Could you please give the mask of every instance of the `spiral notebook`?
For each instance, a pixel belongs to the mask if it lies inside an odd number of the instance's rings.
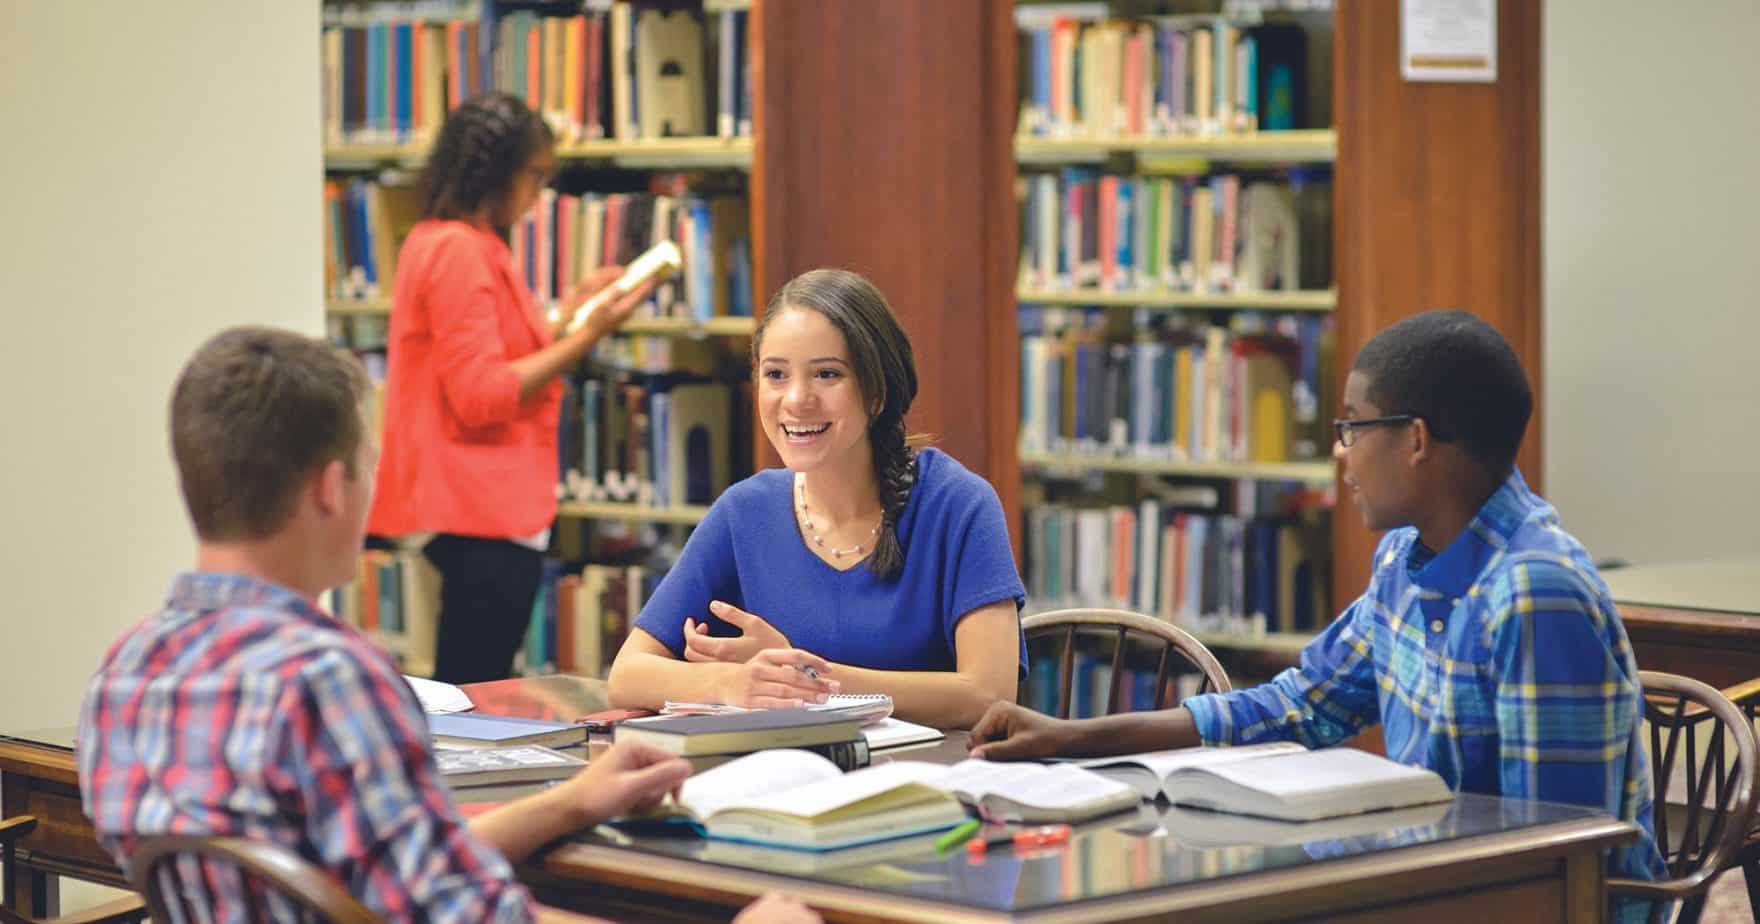
[[[894,706],[892,698],[886,694],[835,694],[829,696],[826,703],[806,706],[810,711],[847,713],[861,719],[866,724],[876,724],[890,717]],[[666,701],[662,710],[661,715],[698,715],[729,714],[753,711],[745,707],[724,704]]]

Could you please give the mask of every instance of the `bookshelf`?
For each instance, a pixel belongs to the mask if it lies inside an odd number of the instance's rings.
[[[1333,318],[1331,388],[1340,390],[1352,356],[1379,330],[1405,316],[1436,308],[1465,308],[1487,319],[1509,339],[1535,387],[1536,411],[1517,463],[1537,491],[1540,466],[1539,426],[1543,412],[1539,270],[1539,11],[1520,0],[1498,0],[1499,77],[1494,83],[1470,85],[1407,82],[1399,74],[1399,9],[1396,0],[1328,4],[1324,67],[1310,60],[1308,73],[1330,83],[1320,109],[1329,110],[1331,129],[1202,138],[1063,136],[1014,140],[1015,163],[1024,171],[1101,167],[1111,172],[1193,169],[1179,160],[1258,167],[1286,161],[1332,165],[1331,285],[1320,291],[1280,293],[1281,304],[1218,296],[1158,291],[1052,291],[1017,286],[1018,302],[1077,311],[1088,308],[1200,312],[1214,320],[1231,311],[1308,312]],[[1348,500],[1335,503],[1330,528],[1330,619],[1366,586],[1375,541]],[[1267,677],[1295,662],[1308,633],[1272,633],[1257,635],[1203,635],[1202,640],[1244,678]],[[1045,466],[1079,472],[1110,463],[1133,475],[1157,463],[1028,452],[1019,457],[1024,468]],[[1117,0],[1110,5],[1119,16],[1144,11],[1143,4]],[[1318,464],[1311,463],[1311,487],[1331,481]],[[1177,4],[1181,12],[1218,9],[1222,4]],[[1322,420],[1336,412],[1322,404]]]
[[[703,337],[750,337],[755,329],[756,319],[745,317],[717,317],[701,321],[673,318],[633,318],[618,329],[621,334],[698,338]],[[389,300],[381,298],[356,300],[327,299],[325,310],[327,315],[335,317],[389,317],[391,307]]]
[[[396,249],[419,213],[412,183],[449,108],[484,90],[510,92],[544,115],[556,132],[557,181],[509,235],[515,266],[543,302],[556,298],[594,261],[624,262],[664,237],[686,250],[687,268],[669,287],[678,299],[658,316],[631,319],[569,378],[560,439],[562,479],[555,552],[569,567],[545,577],[526,646],[528,668],[599,669],[688,530],[706,515],[702,486],[741,477],[755,464],[752,434],[738,432],[751,403],[742,397],[745,347],[755,330],[752,235],[764,218],[752,208],[758,92],[718,92],[730,78],[743,85],[756,77],[754,26],[765,5],[751,0],[707,0],[663,9],[618,3],[461,2],[453,6],[351,0],[327,5],[324,40],[325,106],[323,163],[327,177],[327,259],[332,267],[324,308],[333,335],[368,353],[368,368],[382,371]],[[369,570],[345,599],[382,643],[415,671],[428,667],[435,606],[422,589],[431,572],[418,551],[392,548],[368,552]],[[694,450],[663,450],[705,414],[717,419],[707,473],[664,472],[661,460]],[[691,103],[700,101],[702,136],[675,137],[636,118],[637,108],[679,119]],[[562,656],[568,612],[578,617],[567,626],[604,637],[605,648],[574,664]],[[703,68],[665,69],[668,86],[646,83],[678,49],[700,40]],[[680,14],[697,25],[693,38],[680,38]],[[605,484],[583,459],[602,459]],[[690,268],[712,265],[718,269],[693,278]],[[574,588],[583,588],[579,607],[567,602]],[[719,405],[701,394],[720,385]],[[609,495],[643,502],[588,500]]]
[[[1328,264],[1336,229],[1311,201],[1325,195],[1341,137],[1333,127],[1241,130],[1230,121],[1258,119],[1263,102],[1238,81],[1255,51],[1300,30],[1300,52],[1268,66],[1329,54],[1331,14],[1274,17],[1205,15],[1140,20],[1141,4],[1118,0],[1102,10],[1069,10],[1051,21],[1023,2],[1018,27],[1020,124],[1011,146],[1023,189],[1019,219],[1022,245],[1014,297],[1020,311],[1021,515],[1023,574],[1041,607],[1116,606],[1166,618],[1199,636],[1233,672],[1256,677],[1295,653],[1331,617],[1312,582],[1330,567],[1325,510],[1334,506],[1336,474],[1326,430],[1330,330],[1341,299]],[[1326,62],[1308,67],[1294,103],[1266,118],[1327,125],[1331,83],[1311,83]],[[1282,395],[1282,440],[1267,445],[1258,421],[1265,393]],[[1272,355],[1288,374],[1250,373],[1256,355]],[[1071,79],[1065,54],[1082,57],[1080,79]],[[1303,254],[1263,240],[1296,240]],[[1277,562],[1300,548],[1300,568]]]
[[[717,169],[750,170],[753,146],[751,137],[704,137],[700,138],[668,138],[628,141],[605,139],[561,142],[556,146],[556,157],[560,164],[600,164],[637,169],[681,170],[686,169]],[[348,144],[326,147],[324,157],[327,168],[335,170],[363,170],[388,166],[419,168],[425,163],[427,146],[416,144]]]

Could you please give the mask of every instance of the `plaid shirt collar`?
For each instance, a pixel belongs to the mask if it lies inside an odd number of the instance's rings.
[[[1406,567],[1408,576],[1423,596],[1455,598],[1465,594],[1484,572],[1491,559],[1506,548],[1510,539],[1521,525],[1535,517],[1552,515],[1550,505],[1531,492],[1519,470],[1512,468],[1511,474],[1480,508],[1463,532],[1439,553],[1432,553],[1413,537],[1407,553]]]
[[[184,572],[175,577],[167,594],[166,611],[202,612],[243,607],[262,607],[282,610],[306,620],[333,627],[336,622],[292,589],[245,574],[208,572]]]

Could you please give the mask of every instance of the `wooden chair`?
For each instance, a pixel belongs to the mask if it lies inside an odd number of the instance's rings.
[[[253,881],[269,892],[278,893],[304,912],[327,924],[377,924],[381,919],[351,896],[334,878],[277,844],[234,838],[187,836],[164,836],[145,839],[137,846],[132,857],[130,879],[137,891],[144,895],[154,921],[196,920],[194,897],[181,892],[182,881],[176,876],[176,861],[186,856],[216,867],[234,866],[249,884]],[[251,922],[269,920],[268,910],[255,889],[246,888],[244,898]]]
[[[1111,634],[1114,640],[1109,689],[1104,714],[1110,715],[1118,710],[1128,638],[1134,636],[1146,637],[1159,643],[1161,647],[1156,674],[1154,709],[1164,709],[1171,704],[1175,656],[1198,670],[1202,677],[1200,692],[1229,692],[1232,687],[1222,666],[1208,649],[1189,633],[1161,619],[1123,610],[1074,608],[1041,613],[1027,617],[1021,625],[1028,642],[1050,636],[1061,637],[1057,686],[1058,692],[1057,717],[1067,719],[1071,705],[1077,634]]]
[[[1734,864],[1741,866],[1749,898],[1752,918],[1760,922],[1760,794],[1757,794],[1757,804],[1750,818],[1743,844]],[[1760,722],[1760,677],[1721,691],[1723,695],[1744,712],[1751,728]]]
[[[1760,757],[1749,717],[1719,691],[1699,681],[1663,672],[1639,671],[1645,697],[1645,717],[1650,724],[1649,754],[1652,772],[1655,837],[1671,878],[1658,882],[1611,878],[1608,886],[1612,895],[1657,899],[1650,921],[1660,922],[1667,901],[1681,902],[1679,924],[1696,923],[1712,880],[1736,860],[1753,825],[1755,766]],[[1670,804],[1667,795],[1678,757],[1686,755],[1686,802]]]
[[[0,889],[0,924],[35,924],[32,920],[10,910],[15,900],[13,873],[17,859],[16,850],[17,842],[34,831],[38,822],[31,816],[16,816],[0,822],[0,866],[4,871],[4,885]],[[146,907],[138,896],[129,895],[77,914],[53,918],[53,924],[120,924],[143,921],[147,914]]]

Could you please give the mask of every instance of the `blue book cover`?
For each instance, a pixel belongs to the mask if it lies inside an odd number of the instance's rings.
[[[497,716],[478,713],[429,714],[427,718],[430,734],[437,739],[446,738],[461,741],[492,743],[509,743],[532,736],[568,738],[584,742],[586,737],[586,727],[571,722]]]
[[[399,142],[408,140],[411,129],[411,92],[412,70],[411,23],[401,22],[394,25],[395,85],[395,128]]]
[[[1119,288],[1129,288],[1134,278],[1134,265],[1135,256],[1133,250],[1135,184],[1127,179],[1117,183],[1114,238],[1115,242],[1115,268],[1114,287]]]
[[[1036,29],[1031,34],[1032,73],[1033,101],[1045,118],[1037,128],[1040,134],[1045,134],[1052,114],[1052,66],[1051,29]]]
[[[371,234],[367,198],[370,193],[369,184],[365,181],[357,180],[351,183],[350,191],[351,205],[354,211],[354,222],[357,229],[357,239],[359,248],[356,255],[363,270],[369,287],[376,286],[378,281],[375,262],[373,257],[374,249]]]

